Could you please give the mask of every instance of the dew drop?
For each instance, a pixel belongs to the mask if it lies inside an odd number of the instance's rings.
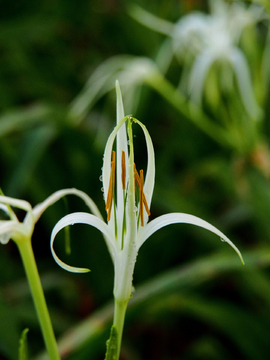
[[[11,232],[7,232],[9,233],[5,233],[0,236],[0,243],[5,244],[7,244],[9,242],[11,234]]]
[[[227,241],[223,238],[221,238],[219,239],[223,242],[225,242]]]
[[[103,179],[102,175],[100,175],[99,179],[102,183]]]
[[[104,187],[102,187],[101,190],[104,194]]]

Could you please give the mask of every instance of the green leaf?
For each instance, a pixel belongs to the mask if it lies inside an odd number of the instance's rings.
[[[114,325],[111,327],[111,331],[109,340],[107,342],[107,349],[106,353],[105,360],[115,360],[117,359],[118,349],[118,343],[117,338],[118,336],[117,331],[115,326]]]
[[[16,344],[18,344],[19,336],[20,338],[19,323],[18,318],[16,313],[12,307],[2,299],[2,293],[0,296],[0,352],[7,358],[11,360],[18,358],[18,353]],[[4,273],[5,268],[3,268],[1,274]],[[1,268],[3,264],[1,261]]]
[[[27,338],[27,334],[29,330],[27,327],[26,329],[24,329],[21,335],[21,337],[19,343],[19,360],[28,360],[28,349]]]

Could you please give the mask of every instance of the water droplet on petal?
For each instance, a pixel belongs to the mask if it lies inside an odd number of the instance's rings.
[[[5,233],[0,236],[0,243],[5,244],[7,244],[9,242],[11,234],[11,232],[7,232],[9,233]]]
[[[102,175],[100,175],[99,179],[102,183],[103,179]]]

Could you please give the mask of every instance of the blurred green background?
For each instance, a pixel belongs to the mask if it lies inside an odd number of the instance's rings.
[[[127,114],[131,113],[146,125],[152,137],[156,156],[156,180],[150,218],[169,212],[191,213],[208,221],[224,232],[242,251],[246,264],[242,266],[236,254],[215,236],[201,229],[185,225],[175,225],[165,228],[150,238],[140,250],[134,274],[135,293],[128,310],[123,340],[122,359],[147,359],[216,360],[229,359],[266,360],[270,352],[270,196],[269,55],[269,24],[267,7],[263,16],[244,28],[236,45],[245,56],[256,101],[261,110],[260,119],[253,119],[243,106],[236,75],[231,72],[231,86],[223,90],[220,78],[222,64],[214,65],[207,77],[202,103],[194,110],[189,103],[190,94],[174,99],[168,91],[175,90],[185,69],[180,60],[166,49],[168,37],[141,24],[129,15],[135,2],[122,0],[38,1],[26,0],[2,4],[0,18],[0,147],[1,188],[6,195],[27,200],[34,206],[58,189],[75,187],[88,193],[105,215],[100,179],[103,153],[107,138],[115,124],[115,92],[109,91],[117,77],[124,82]],[[64,238],[58,237],[55,246],[58,255],[71,265],[91,268],[90,274],[70,274],[59,268],[53,260],[49,248],[50,233],[56,222],[69,211],[88,211],[78,199],[70,197],[46,211],[36,226],[33,238],[33,245],[55,331],[61,345],[61,356],[66,359],[103,359],[112,317],[113,266],[100,232],[89,227],[76,225],[71,231],[71,256],[64,253]],[[21,261],[15,244],[11,241],[0,250],[0,359],[17,359],[20,332],[29,326],[28,340],[31,358],[42,359],[44,347]],[[91,76],[104,61],[121,54],[147,58],[157,65],[164,82],[155,76],[131,87],[133,98],[128,102],[129,73],[119,72],[121,59],[113,69],[109,84],[105,80],[99,91]],[[205,0],[157,1],[135,0],[137,4],[150,13],[174,23],[195,11],[212,12]],[[142,134],[138,131],[134,140],[137,168],[145,168],[145,146]],[[73,111],[82,98],[82,106]],[[241,2],[246,9],[251,2]],[[161,67],[168,59],[168,68]],[[109,65],[102,70],[110,72]]]

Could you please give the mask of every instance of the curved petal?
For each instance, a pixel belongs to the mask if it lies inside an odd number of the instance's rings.
[[[25,212],[30,212],[32,211],[32,207],[30,203],[24,200],[17,199],[6,196],[0,195],[0,203],[1,203],[13,206],[20,209],[27,211]]]
[[[57,202],[58,200],[67,195],[75,195],[81,198],[89,208],[92,213],[96,216],[102,220],[103,220],[103,218],[96,205],[92,199],[84,192],[76,189],[75,188],[71,188],[69,189],[65,189],[57,191],[50,196],[44,201],[33,208],[33,212],[35,221],[35,224],[39,219],[40,217],[47,208]]]
[[[27,237],[31,236],[32,233],[34,229],[34,219],[33,214],[32,207],[30,203],[24,200],[17,199],[1,195],[0,198],[0,203],[6,204],[7,206],[8,212],[11,218],[16,224],[16,229],[13,230],[17,232],[17,233]],[[23,223],[20,223],[17,218],[16,215],[9,206],[13,206],[23,210],[26,211],[26,215],[24,220]],[[11,237],[15,240],[20,238],[20,235],[17,237],[15,233]],[[1,239],[6,242],[8,241],[6,236],[4,236],[4,240],[3,239]]]
[[[198,226],[206,229],[214,233],[220,237],[222,241],[226,242],[235,250],[239,257],[242,263],[244,264],[244,261],[240,252],[238,248],[219,230],[215,227],[209,223],[195,216],[183,213],[171,213],[160,216],[149,223],[143,228],[140,229],[138,240],[138,248],[155,232],[161,228],[171,224],[182,223],[190,224]]]
[[[7,244],[10,239],[12,235],[12,232],[17,229],[20,224],[18,221],[12,220],[8,220],[4,221],[0,221],[0,243],[5,244]]]
[[[257,102],[253,90],[249,68],[247,61],[241,50],[235,47],[234,47],[228,55],[229,60],[233,68],[234,69],[243,103],[247,111],[252,118],[256,120],[262,118],[262,111]]]
[[[134,4],[131,4],[128,9],[128,11],[131,17],[132,17],[140,23],[149,28],[160,33],[165,35],[170,36],[173,30],[174,26],[174,24],[164,19],[160,18],[145,10],[139,6]]]
[[[84,272],[88,272],[89,269],[70,266],[61,261],[56,254],[53,247],[54,240],[58,232],[66,226],[76,224],[74,223],[79,223],[91,225],[101,231],[105,235],[105,239],[111,240],[111,235],[109,231],[108,225],[103,221],[97,217],[91,214],[78,212],[77,213],[73,213],[66,216],[61,219],[55,226],[52,232],[51,236],[50,245],[53,257],[58,264],[60,266],[66,270],[72,272],[79,273]],[[107,244],[111,250],[114,246],[112,240],[109,244],[109,240]]]
[[[145,138],[147,147],[147,168],[145,181],[144,186],[144,191],[149,208],[150,208],[154,187],[155,179],[155,156],[153,144],[150,136],[147,129],[144,124],[142,124],[139,120],[135,119],[134,118],[134,122],[138,123],[142,129],[144,133]]]
[[[212,65],[215,60],[214,56],[216,55],[211,51],[206,50],[196,58],[193,64],[190,76],[189,85],[189,90],[191,97],[191,98],[194,102],[200,106],[202,101],[203,95],[203,91],[205,83],[206,78]]]
[[[107,141],[104,152],[103,164],[102,173],[102,178],[105,197],[105,202],[106,200],[106,196],[108,191],[109,185],[110,174],[111,166],[111,159],[112,149],[117,133],[121,127],[126,121],[128,117],[123,117],[118,123],[110,135]]]
[[[106,201],[109,187],[111,164],[112,148],[117,134],[122,125],[125,123],[128,117],[124,117],[115,127],[108,139],[106,144],[103,159],[102,176],[104,195],[104,199],[106,203]],[[111,230],[115,233],[116,233],[114,228],[115,224],[114,211],[112,211],[110,221],[109,219],[108,224]],[[121,212],[121,206],[119,203],[117,211],[119,215],[119,217],[123,218],[124,206],[122,206],[122,215]]]

